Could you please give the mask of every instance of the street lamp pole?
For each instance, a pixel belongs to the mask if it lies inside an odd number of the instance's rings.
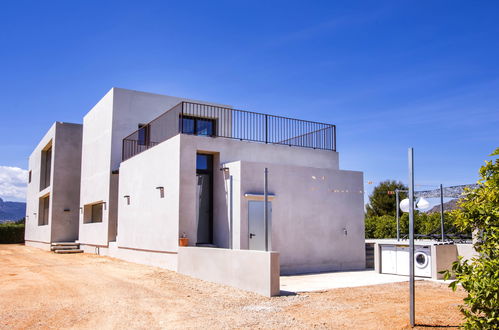
[[[414,155],[413,148],[409,148],[408,151],[409,182],[409,257],[410,261],[409,266],[409,273],[410,277],[409,286],[410,306],[409,307],[410,321],[411,327],[415,327],[415,290],[414,267],[414,158],[413,160]]]

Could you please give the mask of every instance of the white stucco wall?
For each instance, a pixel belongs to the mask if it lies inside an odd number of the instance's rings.
[[[178,220],[179,214],[179,206],[180,164],[179,160],[180,136],[177,136],[165,142],[124,162],[120,169],[119,200],[119,218],[117,246],[145,250],[167,252],[177,252],[178,246],[179,224]],[[161,198],[158,187],[164,187],[164,198]],[[128,204],[125,196],[130,196],[130,204]]]
[[[80,184],[80,166],[82,131],[82,125],[69,123],[55,122],[42,139],[29,158],[29,169],[31,173],[31,181],[28,185],[27,194],[26,226],[25,237],[27,241],[46,242],[75,241],[78,237],[78,224]],[[52,157],[50,186],[40,191],[40,176],[42,150],[51,142],[52,144]],[[50,201],[48,225],[39,226],[39,198],[50,193]]]

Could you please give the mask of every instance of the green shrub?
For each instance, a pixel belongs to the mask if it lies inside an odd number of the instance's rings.
[[[460,308],[465,317],[464,327],[468,329],[499,329],[499,323],[499,158],[494,161],[487,161],[485,165],[481,167],[480,172],[481,179],[478,188],[471,191],[460,204],[461,209],[455,211],[456,226],[463,231],[472,231],[476,233],[474,247],[478,255],[470,260],[464,260],[460,259],[453,264],[452,271],[457,279],[450,284],[451,289],[456,290],[457,284],[461,284],[468,294]],[[452,273],[448,270],[445,274],[445,279],[449,279]],[[499,149],[498,147],[491,156],[499,156]]]
[[[0,244],[23,243],[24,241],[25,226],[22,222],[21,224],[15,223],[4,223],[0,225]]]

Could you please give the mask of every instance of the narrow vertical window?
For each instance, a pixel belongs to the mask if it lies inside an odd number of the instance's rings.
[[[139,124],[138,127],[139,128],[138,133],[138,145],[148,146],[150,143],[150,125],[146,124]]]
[[[46,195],[48,196],[40,197],[39,202],[38,225],[40,226],[44,225],[48,225],[49,221],[49,217],[50,199],[50,195]]]
[[[42,190],[50,186],[51,177],[51,173],[52,151],[52,146],[51,141],[48,146],[43,150],[42,149],[40,176],[41,174],[40,183],[40,190]]]

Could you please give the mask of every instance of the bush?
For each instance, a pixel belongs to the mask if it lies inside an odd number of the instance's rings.
[[[0,244],[24,243],[25,224],[20,223],[22,224],[14,223],[4,223],[0,225]]]
[[[471,191],[460,204],[461,209],[455,212],[456,220],[456,226],[463,231],[472,231],[476,234],[474,247],[478,255],[470,260],[464,260],[460,259],[453,264],[452,271],[445,272],[445,279],[449,279],[454,272],[456,280],[449,285],[454,291],[459,283],[469,293],[460,308],[465,317],[464,327],[468,329],[499,329],[499,323],[499,158],[495,162],[489,161],[480,169],[481,180],[477,189]],[[492,156],[499,156],[499,148],[491,155]]]

